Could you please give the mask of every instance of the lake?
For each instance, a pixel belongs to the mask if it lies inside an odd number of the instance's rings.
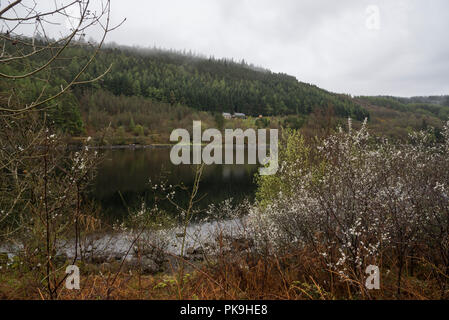
[[[150,185],[150,178],[153,185],[165,181],[169,184],[176,185],[182,183],[190,188],[193,184],[194,174],[194,166],[188,165],[174,166],[170,160],[170,148],[151,148],[131,149],[114,149],[101,151],[104,160],[100,164],[91,194],[96,203],[101,204],[101,211],[106,218],[119,219],[127,215],[129,211],[138,210],[144,201],[148,208],[155,204],[155,194]],[[259,166],[255,165],[212,165],[205,167],[200,186],[200,196],[206,194],[205,198],[199,204],[200,208],[205,208],[209,205],[219,203],[232,197],[235,201],[241,201],[246,198],[253,199],[256,188],[254,178]],[[166,201],[157,204],[169,213],[175,215],[174,207]],[[188,199],[187,193],[180,193],[175,200],[184,205]]]

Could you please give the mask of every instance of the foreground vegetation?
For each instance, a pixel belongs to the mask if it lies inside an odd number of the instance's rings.
[[[238,232],[218,227],[207,241],[199,239],[189,251],[182,240],[181,252],[176,254],[168,250],[166,239],[158,233],[154,218],[157,214],[157,208],[145,208],[130,216],[130,221],[121,226],[121,232],[131,231],[131,246],[123,252],[119,259],[101,260],[99,252],[91,258],[85,254],[90,232],[84,227],[80,237],[80,247],[84,253],[75,262],[82,270],[82,290],[74,292],[59,287],[52,298],[69,299],[448,299],[449,247],[449,199],[447,194],[449,178],[449,122],[443,131],[444,143],[436,142],[430,132],[415,132],[407,144],[395,144],[369,136],[365,123],[360,130],[353,129],[349,121],[348,130],[336,132],[312,145],[297,131],[284,131],[280,152],[281,168],[278,175],[259,178],[258,200],[254,203],[244,203],[234,206],[226,202],[209,210],[218,223],[229,220],[238,221]],[[23,251],[12,260],[4,259],[0,274],[3,280],[0,291],[4,298],[49,299],[41,277],[36,252]],[[179,210],[187,226],[197,211],[195,207],[202,170],[198,169],[190,205]],[[381,290],[367,290],[365,269],[368,265],[377,265],[381,271]],[[58,257],[54,262],[53,277],[63,278],[65,266],[72,263],[71,258]],[[176,204],[176,188],[160,185],[159,189],[166,194],[165,199]],[[152,270],[148,267],[155,261],[166,266]],[[134,264],[127,262],[127,255],[134,255]],[[181,238],[187,239],[186,229],[181,230]],[[22,238],[23,244],[26,248],[30,238]]]
[[[316,258],[307,252],[297,251],[296,253],[282,258],[262,259],[249,262],[245,260],[229,262],[229,256],[220,257],[221,267],[203,267],[186,275],[181,285],[174,274],[142,275],[130,272],[115,274],[104,270],[93,273],[81,273],[81,291],[72,291],[62,288],[57,298],[63,300],[90,300],[107,299],[132,300],[144,299],[165,300],[175,300],[181,298],[189,300],[217,300],[221,299],[264,300],[324,300],[397,299],[395,269],[385,271],[380,275],[382,280],[381,290],[371,292],[368,296],[351,290],[349,283],[335,281],[329,284],[329,280],[339,276],[329,271],[318,268]],[[441,300],[440,286],[437,280],[432,277],[436,269],[425,262],[416,263],[414,274],[403,275],[401,299],[424,300]],[[40,300],[49,298],[38,288],[38,284],[33,278],[17,274],[0,274],[0,299],[33,299]],[[113,278],[117,279],[111,287],[110,283]]]

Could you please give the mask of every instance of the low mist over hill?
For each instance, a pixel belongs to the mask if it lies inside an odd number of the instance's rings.
[[[221,127],[223,121],[220,117],[222,112],[243,113],[251,117],[276,117],[275,121],[264,121],[263,126],[300,128],[304,126],[313,127],[335,126],[337,122],[325,118],[351,118],[361,121],[368,118],[379,133],[384,133],[391,136],[404,136],[409,128],[438,127],[449,115],[449,100],[448,96],[401,98],[381,96],[352,98],[348,95],[329,92],[314,85],[298,81],[295,77],[270,71],[243,61],[237,62],[230,59],[218,59],[188,52],[150,48],[146,49],[109,44],[102,49],[97,57],[84,73],[81,80],[92,79],[109,70],[99,81],[80,85],[58,102],[48,113],[48,117],[61,129],[73,135],[84,135],[87,129],[92,135],[110,126],[116,135],[124,137],[129,133],[136,136],[165,135],[164,138],[153,140],[166,142],[169,131],[180,126],[186,127],[194,119],[200,119],[208,126]],[[21,94],[24,101],[31,101],[40,95],[45,86],[44,95],[59,91],[56,83],[68,82],[71,75],[83,66],[92,50],[90,44],[80,42],[64,50],[64,55],[52,63],[48,83],[29,79],[16,81],[16,86],[26,88]],[[4,72],[19,74],[31,66],[23,66],[19,61],[5,64],[0,67]],[[29,60],[31,64],[39,65],[48,58],[47,54],[34,54]],[[32,49],[25,46],[21,49],[25,53]],[[119,138],[116,143],[125,143],[126,139]],[[395,127],[390,133],[388,123]],[[246,123],[251,127],[255,123]],[[15,45],[22,45],[19,40]]]

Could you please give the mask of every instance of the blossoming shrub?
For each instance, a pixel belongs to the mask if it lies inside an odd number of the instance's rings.
[[[259,178],[258,206],[252,209],[248,220],[254,240],[262,251],[270,250],[274,255],[305,248],[313,250],[322,262],[322,267],[359,286],[363,291],[366,267],[372,264],[397,270],[397,288],[400,293],[402,275],[406,266],[412,266],[420,259],[434,265],[436,278],[440,277],[443,294],[446,289],[449,266],[449,122],[444,128],[445,143],[437,143],[425,132],[410,134],[410,143],[397,145],[385,140],[370,136],[365,122],[360,130],[353,130],[349,120],[349,130],[341,130],[318,143],[316,148],[307,147],[298,132],[290,132],[282,144],[283,150],[280,155],[280,170],[276,176]]]

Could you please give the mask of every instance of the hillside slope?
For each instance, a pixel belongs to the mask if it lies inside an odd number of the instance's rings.
[[[222,112],[239,112],[255,117],[261,115],[267,120],[257,125],[277,127],[286,126],[294,128],[308,126],[311,136],[319,129],[325,132],[348,117],[361,121],[367,118],[378,133],[404,137],[410,128],[441,127],[441,123],[449,117],[449,96],[403,98],[379,96],[375,97],[352,97],[348,95],[331,93],[316,86],[298,81],[295,77],[270,71],[244,62],[236,62],[232,60],[209,58],[188,53],[155,49],[147,49],[108,45],[102,49],[96,59],[87,69],[80,80],[95,79],[112,65],[111,70],[98,82],[82,84],[47,107],[47,116],[50,122],[72,135],[96,134],[110,127],[121,142],[126,135],[149,137],[163,133],[165,137],[174,128],[187,126],[195,119],[200,119],[208,126],[222,127],[223,119],[219,117]],[[21,103],[28,103],[40,95],[50,95],[59,91],[60,85],[68,82],[86,62],[92,49],[86,44],[79,43],[64,50],[64,55],[52,63],[51,67],[37,77],[8,82],[0,80],[0,90],[5,93],[14,91]],[[0,65],[0,71],[9,74],[20,74],[37,68],[49,57],[44,54],[34,54],[26,65],[14,60]],[[24,47],[19,49],[25,54],[32,49]],[[153,141],[167,141],[156,137]],[[341,119],[334,122],[330,118]],[[255,125],[251,122],[242,125]]]
[[[135,96],[141,96],[168,103],[185,105],[197,110],[213,112],[239,112],[254,116],[262,115],[266,116],[281,115],[307,115],[317,108],[325,108],[332,107],[336,115],[344,117],[350,116],[360,120],[368,116],[367,112],[353,101],[349,96],[330,93],[313,85],[300,82],[294,77],[284,74],[273,73],[269,71],[249,65],[243,61],[239,63],[228,60],[219,60],[212,58],[207,58],[170,51],[166,51],[154,49],[148,50],[124,47],[112,48],[104,48],[99,57],[88,73],[92,73],[105,68],[109,65],[113,65],[111,72],[105,76],[102,87],[116,95]]]
[[[368,110],[371,116],[369,125],[373,131],[380,135],[386,136],[392,138],[405,140],[412,130],[432,130],[437,138],[441,138],[441,130],[444,122],[449,121],[449,96],[404,98],[387,96],[372,96],[368,97],[364,96],[355,98],[356,102]]]

